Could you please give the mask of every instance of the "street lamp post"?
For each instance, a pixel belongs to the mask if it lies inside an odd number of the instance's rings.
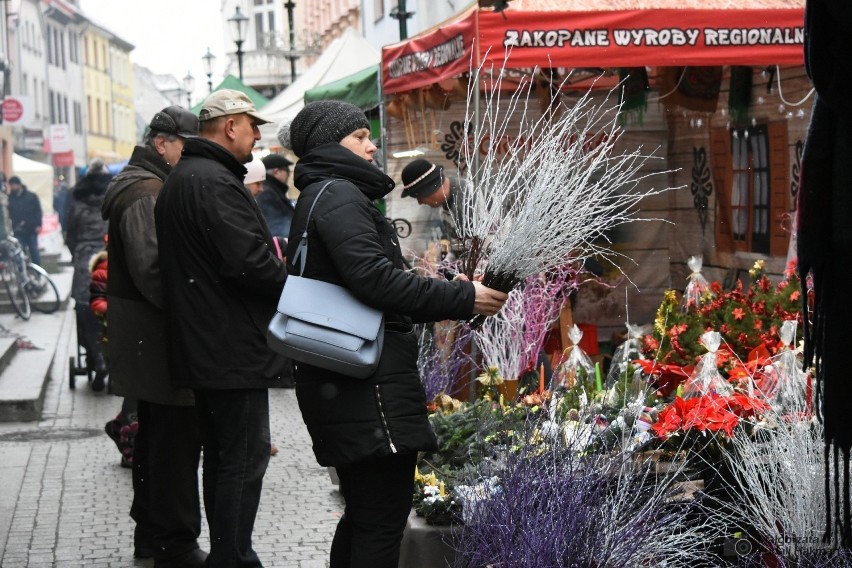
[[[192,109],[191,99],[191,95],[194,90],[195,84],[195,79],[192,75],[188,69],[187,75],[183,79],[183,85],[187,95],[187,109]]]
[[[391,10],[390,17],[399,20],[399,31],[400,41],[407,39],[408,35],[407,28],[407,20],[416,13],[407,11],[406,4],[406,0],[399,0],[397,6]]]
[[[295,47],[294,16],[294,12],[295,4],[292,0],[288,0],[284,5],[288,15],[289,37],[289,54],[286,58],[290,60],[291,76],[291,85],[296,79],[296,60],[300,57],[296,54]]]
[[[3,124],[3,106],[5,102],[7,66],[5,61],[0,57],[0,124]]]
[[[231,33],[237,48],[236,53],[238,61],[239,79],[243,81],[243,55],[242,46],[245,39],[245,34],[247,30],[248,21],[248,17],[242,13],[239,6],[237,6],[235,13],[228,21],[231,27]]]
[[[212,93],[212,80],[213,64],[216,57],[210,50],[208,46],[206,54],[202,58],[205,73],[207,76],[209,93]]]

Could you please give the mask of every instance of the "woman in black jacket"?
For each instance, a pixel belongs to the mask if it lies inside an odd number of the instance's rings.
[[[436,441],[427,419],[425,398],[416,363],[418,346],[412,323],[471,317],[475,314],[494,315],[505,301],[507,295],[463,278],[453,282],[429,278],[405,271],[396,232],[372,202],[393,190],[394,182],[372,163],[376,147],[371,141],[369,123],[359,107],[336,101],[323,101],[307,104],[291,122],[279,128],[279,140],[300,158],[295,168],[295,183],[301,190],[291,228],[287,254],[289,271],[299,272],[292,262],[311,207],[321,187],[329,180],[338,180],[328,186],[315,205],[307,228],[309,245],[303,276],[344,286],[365,303],[385,313],[384,349],[376,373],[365,379],[357,379],[297,362],[296,392],[303,417],[312,439],[314,452],[320,465],[336,467],[346,505],[332,542],[330,568],[397,568],[401,538],[410,511],[417,451],[435,449]]]

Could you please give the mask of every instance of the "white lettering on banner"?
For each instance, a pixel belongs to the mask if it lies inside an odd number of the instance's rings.
[[[464,37],[460,34],[427,50],[404,55],[391,61],[389,65],[389,77],[395,78],[425,70],[438,68],[464,57]]]
[[[566,29],[552,30],[510,30],[505,31],[503,43],[504,47],[564,47],[571,37],[571,31]]]
[[[804,31],[802,27],[788,28],[774,28],[704,28],[705,42],[706,46],[741,46],[764,45],[794,45],[803,44],[804,38]]]
[[[594,30],[577,30],[572,34],[571,43],[572,48],[573,47],[609,46],[610,43],[607,29],[596,29]]]
[[[646,46],[651,47],[686,46],[697,46],[702,36],[702,30],[695,28],[683,28],[671,27],[656,29],[652,28],[614,29],[585,29],[529,30],[509,29],[504,32],[503,46],[507,48],[596,47],[610,46],[611,42],[620,47]],[[784,28],[707,28],[703,29],[704,45],[713,47],[720,46],[788,45],[802,45],[804,40],[804,32],[802,27]]]
[[[574,47],[589,47],[610,46],[610,40],[607,29],[579,29],[575,30],[561,29],[559,30],[506,30],[503,43],[503,47],[563,47],[567,45]]]
[[[638,46],[642,45],[653,46],[664,46],[675,45],[673,46],[695,45],[700,35],[700,30],[692,28],[683,29],[677,28],[671,28],[657,29],[645,28],[643,29],[614,29],[613,32],[615,43],[619,46]]]

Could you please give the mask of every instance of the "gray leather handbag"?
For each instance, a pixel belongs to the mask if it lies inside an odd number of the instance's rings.
[[[369,377],[378,366],[382,349],[384,333],[384,315],[382,311],[366,305],[357,299],[348,289],[319,280],[302,277],[307,257],[308,237],[308,228],[314,207],[325,189],[335,180],[331,180],[321,188],[310,208],[305,227],[293,261],[300,266],[299,275],[288,275],[277,308],[277,312],[268,326],[267,343],[273,350],[297,361],[357,378]]]

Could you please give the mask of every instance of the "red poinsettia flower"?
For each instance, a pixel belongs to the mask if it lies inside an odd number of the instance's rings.
[[[744,310],[741,308],[736,308],[732,310],[732,315],[734,319],[738,321],[742,320],[745,314]]]
[[[690,430],[700,431],[722,432],[729,437],[733,436],[734,431],[742,418],[750,418],[768,409],[768,405],[761,400],[741,394],[736,394],[729,397],[721,396],[715,393],[705,395],[684,400],[679,397],[659,413],[657,422],[653,426],[654,432],[663,439],[676,433],[685,433]]]
[[[674,364],[662,364],[655,361],[635,360],[633,364],[640,366],[645,374],[651,377],[653,385],[657,388],[659,396],[666,397],[672,392],[687,378],[692,375],[694,368],[692,365],[682,367]]]
[[[766,411],[771,407],[763,400],[740,393],[736,393],[729,397],[727,403],[732,412],[736,413],[739,417],[751,417]]]
[[[656,351],[659,347],[659,341],[650,334],[643,337],[643,341],[644,345],[644,349],[647,351]]]

